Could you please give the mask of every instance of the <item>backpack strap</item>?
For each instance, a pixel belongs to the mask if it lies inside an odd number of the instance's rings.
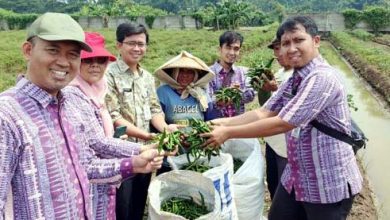
[[[355,142],[353,138],[346,134],[335,129],[325,125],[321,123],[316,120],[314,120],[309,123],[312,125],[317,129],[322,132],[332,137],[349,144],[351,145],[355,145]]]

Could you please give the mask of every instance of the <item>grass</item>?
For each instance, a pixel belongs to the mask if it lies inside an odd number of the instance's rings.
[[[224,31],[198,30],[152,30],[149,31],[150,39],[150,43],[147,49],[146,55],[142,61],[142,66],[152,72],[171,58],[177,55],[183,50],[185,50],[200,58],[210,65],[218,58],[218,38]],[[17,75],[24,72],[26,68],[26,63],[21,52],[21,46],[25,39],[26,33],[25,29],[20,31],[0,31],[0,41],[0,92],[13,85]],[[271,51],[265,47],[272,40],[277,27],[277,23],[266,27],[241,30],[239,31],[244,37],[244,43],[241,53],[241,57],[237,64],[247,66],[256,59],[260,58],[269,59],[272,55]],[[96,31],[105,36],[107,49],[117,56],[115,34],[115,29],[89,29],[85,31]]]
[[[333,32],[332,37],[335,41],[339,42],[342,47],[337,49],[345,50],[350,52],[358,57],[362,60],[366,60],[368,64],[374,67],[380,71],[386,78],[390,78],[390,51],[388,46],[381,45],[368,41],[363,41],[345,32]]]

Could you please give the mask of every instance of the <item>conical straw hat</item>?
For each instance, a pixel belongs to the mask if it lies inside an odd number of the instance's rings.
[[[155,72],[155,76],[163,82],[168,84],[174,87],[179,86],[175,79],[172,78],[171,74],[173,69],[177,68],[181,68],[194,69],[198,70],[199,76],[199,80],[194,83],[198,86],[205,87],[209,81],[213,79],[215,75],[205,63],[200,59],[196,57],[185,51],[182,51],[179,55],[173,58],[158,68]]]

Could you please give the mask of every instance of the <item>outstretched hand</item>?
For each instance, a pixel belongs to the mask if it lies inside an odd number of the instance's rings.
[[[167,132],[173,132],[178,130],[186,126],[182,125],[176,124],[169,124],[166,128]]]
[[[268,81],[263,84],[262,89],[263,90],[269,92],[273,92],[277,90],[278,89],[278,85],[276,81],[275,80],[275,79]]]
[[[152,149],[147,149],[142,152],[138,155],[133,157],[132,161],[133,165],[133,169],[134,173],[149,173],[161,168],[163,162],[163,158],[164,152],[159,153],[157,149],[150,148]]]
[[[212,131],[208,133],[204,133],[199,135],[202,137],[207,138],[207,141],[202,145],[205,147],[219,148],[228,138],[229,140],[228,131],[228,127],[222,126],[211,126]]]

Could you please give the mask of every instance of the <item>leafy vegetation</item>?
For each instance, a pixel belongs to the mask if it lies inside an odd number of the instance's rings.
[[[11,11],[8,11],[0,8],[0,19],[7,21],[9,30],[10,29],[25,29],[29,23],[31,23],[36,19],[38,15],[36,14],[18,14]]]
[[[63,12],[80,16],[102,16],[107,23],[110,16],[126,16],[133,19],[138,16],[145,16],[150,27],[155,17],[170,14],[191,15],[198,19],[202,24],[220,29],[236,29],[239,25],[252,26],[258,26],[268,24],[278,20],[280,23],[284,15],[288,12],[298,13],[319,12],[339,12],[351,8],[356,10],[350,10],[345,11],[347,26],[352,29],[362,17],[357,10],[361,10],[366,7],[371,10],[371,6],[376,6],[377,8],[369,12],[379,16],[363,16],[371,20],[374,30],[378,24],[390,18],[380,15],[380,10],[384,10],[390,8],[390,2],[387,0],[342,0],[338,1],[324,0],[232,0],[65,0],[15,0],[11,1],[7,0],[0,0],[0,8],[19,13],[27,13],[40,14],[47,11],[58,12]],[[371,19],[373,17],[377,18],[375,20]]]
[[[150,43],[147,49],[146,55],[141,64],[147,69],[152,72],[165,62],[178,54],[183,50],[185,50],[200,58],[210,65],[218,58],[218,38],[224,31],[190,30],[149,30],[150,36]],[[26,30],[20,31],[4,31],[0,32],[0,50],[8,52],[0,54],[0,92],[15,84],[16,75],[25,71],[26,65],[20,49],[23,42],[26,36]],[[271,41],[275,34],[277,25],[276,23],[269,26],[240,31],[244,37],[244,43],[239,64],[244,65],[249,65],[253,55],[256,54],[267,59],[272,57],[271,50],[266,49],[266,45]],[[108,50],[117,55],[116,49],[115,30],[111,29],[103,29],[95,30],[89,29],[85,31],[97,31],[106,37],[106,43]]]
[[[342,13],[344,17],[345,20],[344,20],[346,28],[351,30],[355,28],[355,27],[363,18],[363,12],[359,10],[353,9],[348,9],[342,12]]]
[[[355,37],[356,37],[364,41],[372,40],[374,36],[374,35],[364,30],[360,29],[356,29],[354,30],[347,33],[349,33]]]
[[[385,8],[377,6],[371,6],[364,10],[364,19],[373,30],[376,35],[378,35],[380,29],[387,27],[390,23],[390,8]]]
[[[375,35],[378,35],[380,29],[386,28],[390,23],[390,8],[386,7],[378,6],[369,6],[362,11],[361,11],[354,9],[348,9],[342,12],[343,16],[344,15],[345,20],[345,24],[348,29],[354,29],[357,24],[361,21],[365,21],[372,29],[374,31]]]
[[[221,29],[236,29],[242,24],[247,21],[251,20],[252,22],[256,20],[262,24],[262,20],[261,20],[264,16],[261,12],[251,5],[245,2],[238,2],[231,0],[223,1],[214,5],[210,5],[204,8],[200,9],[194,13],[194,17],[199,19],[204,25],[211,26],[218,30]]]
[[[376,45],[371,42],[365,42],[345,32],[332,32],[332,39],[340,43],[341,47],[340,50],[345,50],[350,52],[361,59],[366,61],[370,65],[375,67],[382,73],[386,75],[386,77],[390,78],[390,62],[388,62],[390,59],[390,52],[386,46],[382,46]]]

